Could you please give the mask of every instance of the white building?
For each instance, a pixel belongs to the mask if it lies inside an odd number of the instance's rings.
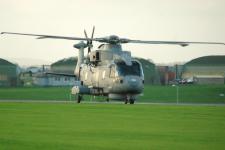
[[[224,84],[224,77],[222,76],[216,75],[218,76],[213,75],[215,76],[211,75],[197,75],[193,77],[193,79],[194,83],[199,84]]]
[[[33,84],[39,86],[71,86],[75,85],[76,79],[75,77],[69,77],[54,75],[48,75],[41,73],[39,74],[35,74],[33,77]]]

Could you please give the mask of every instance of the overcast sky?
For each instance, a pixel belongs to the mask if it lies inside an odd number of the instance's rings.
[[[84,27],[90,35],[94,24],[96,28],[95,37],[100,37],[115,34],[126,38],[144,40],[165,40],[188,41],[198,41],[225,42],[225,0],[0,0],[0,32],[6,31],[11,32],[18,32],[42,34],[48,34],[66,36],[84,37],[83,31]],[[71,41],[51,39],[37,40],[33,37],[10,35],[0,35],[0,58],[14,58],[26,60],[30,59],[43,60],[43,63],[49,62],[53,62],[59,59],[78,55],[76,50],[72,47],[77,41]],[[225,55],[225,46],[215,45],[191,45],[187,47],[182,47],[174,45],[152,45],[130,44],[124,44],[123,48],[132,52],[133,56],[151,59],[156,63],[177,62],[187,61],[201,56],[214,55]],[[99,43],[94,43],[95,49]]]

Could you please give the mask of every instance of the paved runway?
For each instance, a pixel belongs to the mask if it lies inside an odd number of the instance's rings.
[[[219,103],[214,104],[210,103],[160,103],[144,102],[135,102],[135,104],[140,105],[169,105],[186,106],[225,106],[225,104],[224,103],[218,104]],[[77,104],[76,101],[72,101],[56,100],[0,100],[0,103],[8,102],[13,103],[70,103]],[[81,104],[83,103],[84,104],[124,104],[124,102],[118,101],[103,102],[91,101],[82,101]]]

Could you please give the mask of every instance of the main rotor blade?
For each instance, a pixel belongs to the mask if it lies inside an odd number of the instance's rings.
[[[39,39],[57,39],[74,40],[82,40],[95,41],[105,43],[123,44],[124,43],[132,43],[149,44],[168,44],[173,45],[188,46],[190,44],[210,44],[225,45],[225,43],[219,42],[192,42],[186,41],[188,42],[182,41],[152,41],[136,40],[132,40],[123,38],[119,38],[115,40],[116,39],[111,39],[109,35],[109,37],[97,38],[90,38],[72,37],[60,36],[50,35],[32,34],[21,33],[7,32],[1,32],[1,34],[10,34],[21,35],[32,36],[36,36],[38,40]],[[94,27],[93,30],[94,32]]]
[[[73,40],[90,40],[90,38],[86,39],[88,38],[73,37],[59,36],[52,35],[48,35],[34,34],[19,33],[9,32],[1,32],[1,34],[8,34],[21,35],[32,36],[36,36],[38,40],[39,39],[58,39]]]
[[[166,44],[175,45],[179,45],[185,47],[183,46],[188,46],[190,44],[214,44],[221,45],[225,45],[225,43],[219,42],[192,42],[186,41],[188,42],[182,41],[151,41],[135,40],[131,40],[127,39],[122,42],[124,43],[134,43],[149,44]]]

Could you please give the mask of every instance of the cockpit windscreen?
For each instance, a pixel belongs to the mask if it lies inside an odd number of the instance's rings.
[[[129,75],[141,76],[141,69],[139,63],[135,61],[132,61],[132,65],[130,66],[126,65],[126,63],[124,62],[120,62],[116,63],[117,69],[117,70],[119,74],[120,75],[124,76]]]

